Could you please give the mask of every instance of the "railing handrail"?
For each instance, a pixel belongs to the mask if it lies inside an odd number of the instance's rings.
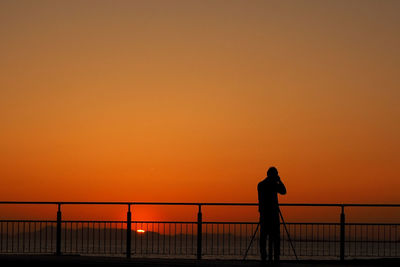
[[[216,202],[118,202],[96,201],[63,201],[59,202],[51,201],[0,201],[0,204],[5,204],[44,205],[167,205],[190,206],[258,206],[258,203],[254,203]],[[372,204],[360,203],[280,203],[279,206],[297,206],[328,207],[400,207],[400,204],[378,204],[370,203]]]

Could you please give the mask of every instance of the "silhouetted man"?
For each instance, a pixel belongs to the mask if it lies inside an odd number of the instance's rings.
[[[268,235],[269,262],[272,262],[272,253],[274,249],[274,260],[279,263],[280,249],[280,225],[278,197],[277,194],[286,194],[286,189],[279,176],[276,167],[272,167],[268,169],[266,178],[258,184],[258,194],[260,218],[260,246],[261,260],[265,263],[267,258],[266,245],[266,240]]]

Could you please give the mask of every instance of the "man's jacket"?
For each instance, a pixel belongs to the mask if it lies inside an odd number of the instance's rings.
[[[279,179],[275,179],[267,177],[267,178],[260,182],[257,187],[258,193],[259,207],[259,211],[261,214],[265,214],[279,212],[278,198],[277,193],[286,194],[286,189],[283,183]]]

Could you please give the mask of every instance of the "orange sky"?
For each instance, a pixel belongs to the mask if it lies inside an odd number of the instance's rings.
[[[400,1],[392,1],[134,1],[0,1],[0,200],[73,201],[132,201],[257,202],[256,185],[263,178],[268,167],[275,164],[288,188],[288,194],[281,198],[281,202],[342,203],[399,203],[400,129],[400,72]],[[141,219],[168,218],[174,212],[147,209],[136,213]],[[126,215],[114,210],[111,217],[118,218]],[[226,218],[232,219],[238,212],[229,211]],[[257,212],[242,212],[247,219]],[[71,209],[71,217],[82,216]],[[42,210],[35,215],[47,215],[47,211]],[[96,208],[93,216],[103,212]]]

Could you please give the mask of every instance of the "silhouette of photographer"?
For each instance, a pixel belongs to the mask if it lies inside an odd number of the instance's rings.
[[[282,182],[278,174],[278,170],[274,167],[270,167],[267,172],[267,177],[259,183],[257,189],[258,193],[260,220],[260,246],[261,260],[265,263],[267,258],[266,241],[268,236],[268,241],[269,262],[272,262],[272,257],[274,254],[274,261],[278,263],[280,255],[280,218],[279,220],[280,213],[277,194],[286,194],[286,187]]]

